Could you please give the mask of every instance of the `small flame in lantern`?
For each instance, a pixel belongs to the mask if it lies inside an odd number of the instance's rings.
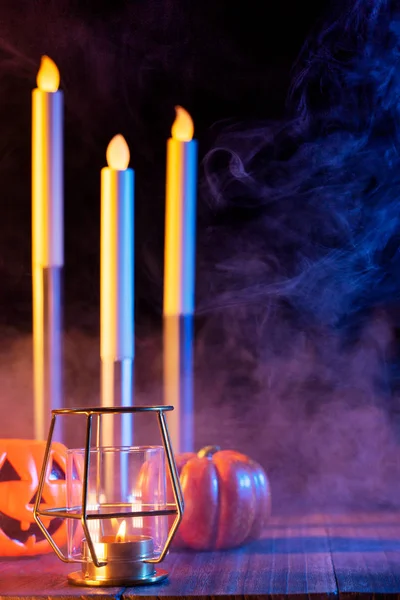
[[[37,85],[40,90],[46,92],[55,92],[59,89],[60,77],[59,71],[54,61],[47,56],[43,56],[42,58],[40,67],[37,76]]]
[[[107,162],[109,167],[116,170],[125,170],[128,168],[130,157],[130,153],[129,148],[125,139],[120,133],[112,138],[108,146],[106,154]]]
[[[125,541],[126,533],[126,522],[124,519],[119,527],[116,537],[116,542],[123,542]]]
[[[180,106],[175,106],[176,113],[176,117],[174,122],[172,126],[171,133],[173,138],[179,141],[188,141],[192,140],[194,132],[193,120],[190,115],[185,109]]]

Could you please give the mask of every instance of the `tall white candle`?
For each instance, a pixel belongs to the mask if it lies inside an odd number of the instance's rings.
[[[101,340],[101,359],[121,360],[134,358],[134,196],[134,171],[128,167],[130,158],[129,148],[122,135],[117,135],[110,142],[106,153],[108,166],[103,168],[101,172]]]
[[[117,135],[111,141],[107,150],[107,166],[101,170],[101,265],[100,350],[102,365],[102,384],[101,401],[103,406],[131,406],[133,402],[134,319],[134,171],[128,167],[130,158],[129,148],[122,135]],[[131,415],[123,415],[120,445],[132,446]],[[104,424],[102,432],[102,445],[116,445],[116,434],[111,421],[104,417]],[[116,396],[117,382],[120,386],[118,399]]]
[[[61,345],[62,325],[61,286],[61,274],[64,260],[63,219],[63,93],[58,89],[60,80],[58,68],[50,58],[44,55],[37,77],[37,87],[32,94],[32,263],[33,309],[34,397],[34,434],[36,439],[45,439],[50,421],[50,410],[62,407]]]
[[[175,409],[168,417],[171,440],[175,452],[184,452],[193,451],[194,447],[193,365],[193,322],[195,282],[196,197],[197,177],[197,143],[193,138],[193,123],[189,114],[181,107],[176,107],[176,116],[167,145],[166,213],[165,218],[164,296],[163,313],[164,403],[173,405]]]
[[[176,110],[176,116],[167,145],[166,211],[165,220],[164,290],[164,301],[163,310],[164,316],[194,314],[195,265],[196,209],[197,169],[197,141],[193,139],[193,123],[191,117],[187,111],[178,106]]]

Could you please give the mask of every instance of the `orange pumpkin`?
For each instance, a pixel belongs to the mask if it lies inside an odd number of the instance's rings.
[[[271,513],[271,497],[269,481],[263,468],[244,454],[231,450],[221,450],[217,447],[211,446],[202,449],[199,453],[184,453],[175,457],[184,499],[184,511],[183,518],[173,541],[173,547],[186,547],[198,550],[209,550],[233,548],[260,537]],[[141,472],[140,483],[143,499],[151,495],[151,485],[158,483],[152,480],[152,475],[148,467]],[[167,503],[174,503],[171,481],[167,476]],[[170,517],[169,524],[170,528],[175,517]]]
[[[269,481],[262,467],[245,455],[233,450],[221,450],[213,445],[202,449],[198,454],[186,453],[176,457],[177,467],[179,471],[185,506],[183,518],[174,541],[174,545],[187,547],[198,550],[219,550],[237,547],[251,540],[259,538],[270,516],[271,510],[271,497]],[[167,489],[168,501],[174,501],[171,485]]]
[[[50,552],[52,548],[33,519],[33,511],[46,445],[46,441],[8,439],[0,439],[0,556],[25,556]],[[59,443],[52,443],[51,456],[43,490],[41,508],[62,507],[66,505],[66,484],[65,480],[66,466],[66,447]],[[62,519],[42,517],[42,521],[57,544],[61,547],[66,541],[66,526]]]

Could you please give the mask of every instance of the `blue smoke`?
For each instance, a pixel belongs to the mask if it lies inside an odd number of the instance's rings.
[[[305,44],[295,66],[288,106],[289,117],[285,122],[243,125],[222,128],[204,162],[205,184],[204,195],[214,211],[221,214],[236,213],[245,218],[245,226],[237,226],[235,246],[216,260],[215,287],[220,286],[221,272],[230,274],[216,302],[202,296],[204,311],[211,306],[250,303],[263,304],[269,308],[278,298],[286,302],[310,321],[336,326],[355,318],[358,313],[382,305],[397,302],[400,293],[399,219],[400,171],[399,153],[400,45],[400,4],[395,2],[358,0],[347,4],[338,16],[330,14],[327,22]],[[213,231],[214,243],[227,233],[222,225]],[[205,260],[202,268],[210,271],[210,264]]]

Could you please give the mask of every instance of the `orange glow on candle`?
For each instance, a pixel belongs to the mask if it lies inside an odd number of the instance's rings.
[[[59,71],[55,63],[47,56],[43,56],[42,58],[40,67],[37,76],[37,85],[40,90],[46,92],[55,92],[59,89],[60,78]]]
[[[194,131],[193,121],[190,115],[185,109],[180,106],[175,106],[176,113],[176,117],[171,130],[172,138],[181,141],[186,142],[191,141],[193,137]]]

